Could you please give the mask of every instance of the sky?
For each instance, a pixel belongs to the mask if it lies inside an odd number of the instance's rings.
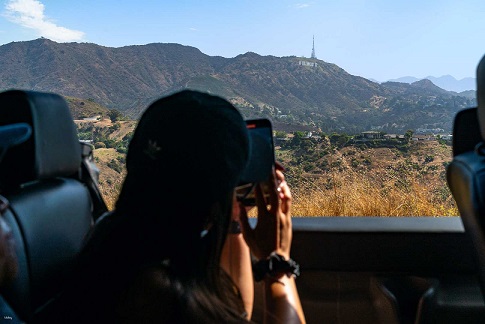
[[[177,0],[172,1],[144,0],[84,0],[70,1],[48,0],[0,0],[0,45],[16,41],[26,41],[44,37],[57,42],[86,42],[111,47],[157,43],[175,43],[196,47],[204,53],[213,56],[233,57],[248,52],[254,52],[261,55],[311,57],[313,36],[315,40],[315,51],[318,59],[335,64],[352,74],[379,81],[408,76],[418,77],[451,75],[457,79],[475,76],[476,66],[485,52],[485,0],[318,0],[305,2],[305,0],[227,0],[223,1]]]

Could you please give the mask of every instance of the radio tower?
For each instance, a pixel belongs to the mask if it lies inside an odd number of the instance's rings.
[[[312,59],[316,59],[315,49],[314,42],[314,34],[313,36],[313,44],[311,56]]]

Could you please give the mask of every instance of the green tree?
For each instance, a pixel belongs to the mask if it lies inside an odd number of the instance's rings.
[[[329,138],[332,145],[334,145],[340,147],[344,147],[350,139],[350,136],[349,136],[345,134],[341,134],[333,133]]]
[[[115,109],[110,109],[108,113],[108,116],[112,122],[116,122],[125,119],[123,114],[119,111]]]
[[[96,142],[94,145],[96,149],[101,148],[106,148],[106,147],[105,143],[101,142]]]
[[[413,136],[414,135],[414,131],[412,130],[408,130],[406,131],[404,136],[407,142],[409,142]]]
[[[295,131],[294,134],[294,136],[300,138],[304,138],[306,135],[306,133],[302,131]]]
[[[287,133],[283,131],[275,131],[275,138],[285,138],[287,137]]]

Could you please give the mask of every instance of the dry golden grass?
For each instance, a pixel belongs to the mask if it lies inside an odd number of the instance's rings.
[[[101,148],[94,151],[94,155],[96,164],[100,171],[99,182],[99,187],[102,195],[109,209],[112,210],[113,209],[122,185],[123,180],[125,175],[125,171],[121,172],[121,173],[114,170],[107,165],[111,160],[115,160],[120,157],[124,157],[124,155],[117,152],[112,148]]]
[[[457,208],[447,186],[443,176],[444,170],[443,163],[451,160],[451,148],[434,142],[413,144],[411,152],[406,156],[398,155],[397,151],[384,148],[361,151],[351,147],[332,153],[332,159],[341,161],[340,167],[333,168],[323,174],[301,174],[297,176],[288,171],[286,176],[292,190],[293,198],[292,215],[297,216],[378,216],[386,217],[415,216],[459,216]],[[100,171],[100,185],[101,191],[109,207],[113,209],[126,171],[118,172],[107,166],[109,162],[124,156],[113,149],[96,149],[94,155]],[[364,155],[372,159],[371,166],[363,166],[361,162],[357,168],[351,166],[352,159],[356,158],[360,161]],[[133,128],[134,124],[122,123],[123,134]],[[290,159],[289,152],[280,152],[279,159]],[[424,157],[430,153],[434,158],[433,162],[425,163]],[[354,151],[353,155],[349,154],[350,149]],[[249,215],[255,214],[254,209]],[[290,161],[283,161],[288,165]]]
[[[348,169],[343,172],[334,172],[318,177],[299,177],[293,180],[291,175],[286,175],[291,186],[293,198],[292,215],[304,217],[315,216],[375,216],[390,217],[413,216],[455,216],[459,215],[456,205],[445,183],[412,176],[400,177],[391,174],[381,175],[377,180],[375,174],[362,171],[353,171]],[[101,171],[100,186],[103,195],[110,209],[113,208],[121,186],[124,173],[120,174],[105,166],[106,162],[118,155],[113,149],[101,149],[96,151],[99,161],[98,165]],[[249,216],[254,216],[256,210],[252,210]]]
[[[455,216],[459,213],[454,202],[446,188],[439,184],[422,183],[412,177],[404,183],[402,179],[390,177],[384,182],[377,181],[366,173],[349,172],[344,173],[339,173],[317,179],[300,180],[297,184],[292,186],[293,202],[292,214],[296,216],[385,216],[389,217],[404,216]]]

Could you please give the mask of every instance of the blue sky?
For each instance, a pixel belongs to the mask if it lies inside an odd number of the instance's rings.
[[[152,43],[177,43],[196,47],[206,54],[233,57],[250,51],[263,55],[286,56],[310,56],[314,34],[316,54],[319,59],[336,64],[352,74],[383,81],[404,76],[418,77],[451,75],[458,79],[475,76],[475,69],[480,59],[485,53],[485,1],[481,0],[325,0],[318,1],[292,0],[236,0],[214,1],[181,0],[171,1],[143,0],[131,1],[123,0],[109,1],[96,0],[61,1],[49,0],[0,0],[0,45],[15,41],[33,40],[42,36],[58,42],[88,42],[111,47]]]

